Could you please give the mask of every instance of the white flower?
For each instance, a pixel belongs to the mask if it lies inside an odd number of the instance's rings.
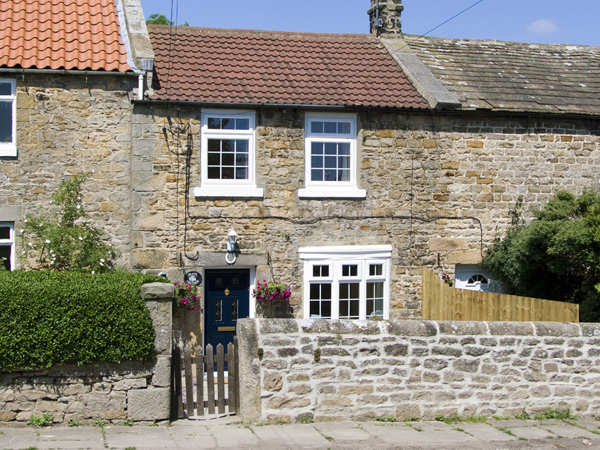
[[[77,205],[77,209],[80,209],[81,206],[79,205]]]
[[[81,241],[84,239],[82,238],[84,237],[80,236],[77,238]]]
[[[24,223],[27,223],[29,221],[26,219],[24,219]]]
[[[100,262],[105,262],[105,260],[106,259],[102,258],[101,257]]]
[[[45,242],[47,244],[51,243],[52,242],[48,239],[46,239]]]
[[[91,273],[92,275],[95,274],[95,271],[92,270]]]
[[[32,247],[34,245],[30,242],[28,242],[28,246]]]
[[[19,231],[21,235],[24,231],[24,229],[21,229]]]
[[[101,267],[102,267],[105,265],[101,262],[99,263]]]

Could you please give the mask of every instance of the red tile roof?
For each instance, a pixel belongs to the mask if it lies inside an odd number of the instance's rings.
[[[127,63],[127,52],[121,38],[118,17],[114,0],[0,0],[0,67],[21,68],[83,70],[125,71],[132,70]]]
[[[155,99],[162,100],[217,103],[351,106],[428,109],[428,104],[420,95],[391,56],[375,37],[368,35],[350,35],[316,34],[242,30],[230,30],[150,25],[149,32],[156,57]]]

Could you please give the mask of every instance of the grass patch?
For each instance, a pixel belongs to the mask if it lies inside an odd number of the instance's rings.
[[[53,416],[50,413],[46,412],[41,415],[43,416],[38,417],[31,415],[29,420],[27,422],[28,426],[29,425],[40,427],[46,427],[52,425],[53,420]]]
[[[81,425],[81,420],[78,418],[73,418],[68,421],[68,426],[71,427],[77,427]]]
[[[437,421],[443,422],[447,424],[466,423],[484,423],[489,419],[485,416],[465,416],[453,415],[451,416],[439,415],[434,419]]]
[[[561,420],[577,420],[576,416],[573,415],[570,409],[558,410],[560,409],[546,409],[543,413],[534,415],[535,420],[546,420],[546,419],[550,420],[554,419]]]
[[[397,420],[395,416],[379,416],[374,419],[379,422],[386,422],[393,423],[397,422]]]

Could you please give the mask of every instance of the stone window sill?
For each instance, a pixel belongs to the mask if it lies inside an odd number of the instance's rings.
[[[351,188],[343,187],[345,188],[335,187],[310,187],[298,190],[298,195],[300,199],[328,199],[332,198],[347,199],[366,199],[366,189]]]
[[[251,186],[221,186],[217,187],[211,186],[213,187],[196,187],[194,190],[194,196],[198,198],[264,198],[264,189]]]

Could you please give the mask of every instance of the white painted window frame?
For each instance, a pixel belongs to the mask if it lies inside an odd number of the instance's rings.
[[[305,118],[305,188],[298,191],[299,198],[366,198],[366,190],[357,188],[358,173],[357,163],[358,159],[357,152],[357,114],[329,113],[306,113]],[[312,143],[316,141],[321,142],[350,143],[350,180],[342,182],[340,181],[311,181],[311,174],[312,165],[311,156],[311,151]],[[315,134],[311,132],[311,123],[320,121],[339,121],[350,122],[350,131],[347,135],[333,134]]]
[[[201,185],[194,190],[195,197],[230,198],[262,198],[264,194],[264,189],[256,187],[256,116],[254,111],[242,110],[215,110],[204,110],[201,115],[201,149],[200,153],[201,171]],[[248,158],[249,156],[248,179],[244,180],[208,180],[208,142],[209,138],[224,139],[248,139]],[[249,119],[249,130],[216,130],[208,128],[208,118],[224,118]]]
[[[330,282],[332,286],[331,320],[339,319],[339,283],[346,281],[359,281],[360,287],[359,320],[366,320],[366,298],[368,282],[383,282],[383,319],[388,320],[390,311],[390,282],[392,245],[381,245],[379,246],[337,246],[315,247],[301,247],[299,251],[300,259],[304,264],[303,295],[303,315],[304,319],[310,319],[310,285],[321,282]],[[347,264],[358,264],[358,275],[354,277],[342,277],[342,266]],[[329,277],[313,277],[313,266],[329,265]],[[383,266],[382,275],[369,276],[369,268],[371,264],[379,264]]]
[[[9,239],[0,239],[0,246],[5,247],[10,246],[10,264],[11,270],[15,270],[16,264],[15,234],[14,222],[0,222],[0,227],[9,227]]]
[[[0,95],[0,102],[11,102],[12,110],[12,142],[6,143],[0,143],[0,157],[17,157],[17,148],[16,144],[17,140],[17,128],[16,124],[17,120],[17,110],[16,105],[17,101],[16,84],[16,80],[12,79],[0,78],[0,83],[5,84],[10,84],[11,88],[11,95]]]

